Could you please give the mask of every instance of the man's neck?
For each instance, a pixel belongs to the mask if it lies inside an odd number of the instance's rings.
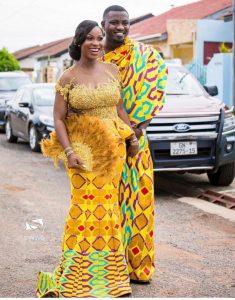
[[[111,42],[106,39],[105,38],[104,45],[104,49],[105,53],[107,53],[112,51],[118,48],[124,44],[124,42],[117,43]]]

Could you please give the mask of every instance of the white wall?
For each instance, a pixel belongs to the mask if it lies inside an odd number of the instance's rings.
[[[35,59],[30,57],[28,58],[27,58],[20,60],[19,61],[21,68],[29,68],[33,69],[34,67],[34,63]]]
[[[207,66],[207,76],[206,85],[208,86],[212,86],[216,85],[218,89],[219,93],[218,98],[224,101],[225,104],[230,107],[233,105],[232,94],[232,77],[233,79],[232,72],[232,58],[233,60],[232,54],[223,54],[219,53],[221,54],[215,54]]]
[[[197,22],[196,49],[196,63],[202,65],[203,65],[204,49],[204,42],[233,42],[233,22],[226,22],[218,20],[200,20]]]

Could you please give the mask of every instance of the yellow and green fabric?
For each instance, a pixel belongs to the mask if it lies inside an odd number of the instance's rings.
[[[153,178],[153,167],[147,138],[145,135],[140,138],[140,146],[138,154],[133,158],[128,157],[123,169],[120,187],[119,203],[121,208],[123,233],[129,272],[131,279],[136,280],[143,281],[151,279],[154,271],[154,244],[153,240],[154,232],[154,201]],[[104,61],[116,64],[119,70],[122,83],[122,96],[125,108],[129,116],[132,126],[138,126],[138,124],[155,117],[162,108],[165,100],[165,87],[167,79],[167,69],[163,59],[157,51],[151,47],[147,45],[133,41],[127,38],[122,46],[104,55],[102,59]]]
[[[108,183],[103,179],[93,173],[83,173],[73,169],[67,169],[71,184],[71,202],[69,211],[66,220],[62,245],[62,256],[59,264],[53,273],[45,272],[40,272],[38,276],[37,297],[62,297],[69,298],[74,297],[78,298],[93,297],[118,297],[131,292],[129,281],[129,276],[125,258],[125,254],[122,243],[119,206],[117,200],[117,188],[119,184],[119,178],[118,174],[112,181]],[[124,144],[119,144],[119,151],[125,154]]]

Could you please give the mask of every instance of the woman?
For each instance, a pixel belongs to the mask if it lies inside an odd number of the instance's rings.
[[[71,200],[69,212],[66,219],[62,248],[62,255],[60,263],[53,273],[40,272],[38,276],[37,296],[42,297],[118,297],[131,292],[125,254],[122,243],[122,237],[118,199],[118,188],[125,156],[125,139],[128,139],[129,147],[128,152],[132,157],[138,152],[138,142],[132,130],[121,100],[121,90],[117,68],[112,64],[100,62],[96,59],[102,54],[103,31],[95,21],[84,21],[77,27],[73,41],[69,48],[70,55],[76,62],[71,68],[64,72],[56,85],[56,95],[54,109],[55,132],[51,136],[49,140],[42,141],[42,150],[44,154],[53,158],[55,162],[59,159],[64,159],[71,185]],[[80,111],[79,115],[73,115],[66,118],[68,109],[75,109]]]

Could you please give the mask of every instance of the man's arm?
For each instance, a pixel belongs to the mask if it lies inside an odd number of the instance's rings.
[[[138,125],[138,126],[133,128],[134,131],[136,136],[138,139],[145,133],[146,129],[149,125],[152,119],[149,119],[139,124]]]

